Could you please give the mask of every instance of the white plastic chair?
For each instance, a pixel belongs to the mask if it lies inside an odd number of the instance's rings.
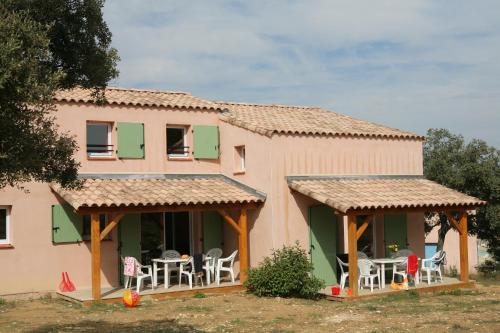
[[[370,281],[370,288],[372,293],[373,291],[374,279],[377,278],[378,284],[379,289],[381,289],[380,271],[380,267],[368,259],[359,259],[358,262],[359,275],[358,282],[359,288],[362,289],[363,285],[361,282],[363,278],[366,283],[366,279]],[[374,268],[376,268],[376,273],[372,273]]]
[[[193,256],[191,256],[187,262],[184,262],[180,263],[179,270],[179,285],[180,287],[183,275],[187,277],[190,289],[194,288],[193,287],[193,281],[195,277],[197,281],[201,281],[201,286],[203,287],[204,286],[203,281],[203,273],[202,271],[196,272],[195,261],[197,255]],[[203,256],[199,253],[200,259],[201,260]],[[200,264],[200,268],[202,268],[201,266]]]
[[[170,285],[170,278],[172,274],[171,273],[175,272],[177,275],[178,280],[179,278],[179,265],[178,267],[176,263],[168,263],[167,268],[167,272],[165,272],[164,282],[167,286]],[[167,250],[162,253],[161,257],[164,259],[177,259],[181,256],[179,252],[175,250]],[[157,272],[163,270],[164,270],[164,265],[157,265]]]
[[[215,270],[218,260],[222,255],[223,253],[222,249],[218,248],[213,248],[209,250],[208,250],[206,254],[207,257],[209,257],[209,260],[206,260],[204,265],[203,268],[205,270],[206,278],[206,282],[208,286],[211,283],[210,278],[211,275],[215,275]]]
[[[401,249],[396,252],[392,253],[391,258],[394,258],[407,257],[414,254],[415,253],[411,250],[409,249]]]
[[[369,259],[368,255],[365,253],[361,251],[357,251],[358,259]]]
[[[423,281],[423,272],[426,271],[427,282],[430,286],[432,273],[434,273],[436,282],[438,274],[442,284],[443,280],[441,271],[441,267],[445,265],[446,261],[446,251],[440,251],[435,253],[432,257],[427,259],[423,259],[420,270],[420,281]]]
[[[340,283],[342,291],[345,287],[346,279],[348,278],[349,274],[349,272],[348,271],[344,271],[344,267],[346,267],[348,270],[349,265],[348,264],[343,262],[340,258],[337,257],[337,260],[339,264],[341,271]]]
[[[235,277],[233,267],[235,258],[239,250],[235,250],[230,256],[225,258],[221,258],[217,261],[216,274],[216,279],[217,285],[220,285],[220,273],[223,272],[229,272],[231,277],[231,280],[234,284],[235,280]],[[229,263],[228,267],[223,266],[225,263]]]
[[[407,274],[406,271],[408,259],[407,257],[392,257],[395,259],[400,259],[405,261],[403,261],[398,263],[394,263],[393,266],[392,273],[393,271],[392,277],[392,281],[394,281],[395,275],[400,275],[405,279],[407,278]]]
[[[403,280],[408,278],[408,272],[407,274],[408,268],[408,257],[405,257],[403,262],[393,264],[393,274],[392,281],[394,281],[395,275],[401,275],[403,279]],[[419,284],[420,282],[420,266],[415,274],[415,284]],[[412,251],[409,255],[413,255]]]
[[[136,268],[136,275],[132,277],[130,276],[125,276],[125,288],[131,288],[133,278],[136,278],[136,289],[137,293],[140,293],[140,289],[143,281],[144,280],[148,278],[151,280],[151,289],[153,289],[152,278],[153,277],[151,265],[142,265],[136,258],[132,257],[134,260]],[[122,258],[122,262],[124,263],[126,259]],[[147,272],[142,271],[145,269]]]
[[[180,263],[179,270],[179,287],[181,286],[181,282],[184,274],[187,278],[190,289],[192,289],[193,280],[194,274],[195,276],[194,269],[194,261],[192,255],[187,262]],[[203,282],[202,280],[202,284],[203,286]]]

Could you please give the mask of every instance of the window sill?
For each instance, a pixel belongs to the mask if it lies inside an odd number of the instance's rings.
[[[91,156],[87,156],[87,160],[102,161],[114,161],[118,159],[114,156],[108,157],[100,157],[94,156],[96,157]]]
[[[0,249],[12,249],[15,247],[11,244],[0,244]]]
[[[193,159],[192,157],[186,156],[168,156],[167,154],[167,160],[172,161],[192,161]]]
[[[235,171],[234,170],[233,175],[241,175],[245,174],[246,171],[245,170],[241,170],[239,171]]]

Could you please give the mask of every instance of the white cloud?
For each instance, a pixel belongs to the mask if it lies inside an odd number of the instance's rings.
[[[452,2],[420,1],[182,1],[107,0],[105,10],[105,18],[113,33],[113,42],[121,56],[119,85],[124,86],[188,91],[208,99],[323,106],[336,111],[404,129],[424,133],[428,127],[446,127],[469,138],[478,137],[500,147],[500,135],[497,128],[500,123],[500,55],[500,1],[456,1]]]

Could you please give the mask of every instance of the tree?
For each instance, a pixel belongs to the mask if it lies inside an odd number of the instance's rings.
[[[469,233],[477,235],[480,239],[487,240],[488,250],[498,261],[500,257],[500,151],[493,147],[488,146],[486,142],[475,139],[466,144],[462,135],[455,135],[444,129],[430,129],[427,134],[427,139],[424,145],[424,177],[459,191],[488,201],[488,206],[478,208],[475,214],[468,214],[468,227]],[[441,213],[433,216],[427,216],[427,232],[434,227],[439,226],[438,236],[439,234],[438,248],[442,249],[447,232],[452,228],[445,214]]]
[[[67,89],[77,86],[94,89],[96,100],[102,100],[104,88],[110,80],[117,77],[116,63],[119,59],[116,50],[110,47],[111,34],[102,17],[103,0],[3,0],[0,4],[0,118],[0,188],[8,185],[13,186],[29,181],[56,181],[65,187],[77,185],[77,173],[79,165],[72,156],[77,147],[75,140],[67,133],[60,133],[54,122],[54,94],[59,89]]]

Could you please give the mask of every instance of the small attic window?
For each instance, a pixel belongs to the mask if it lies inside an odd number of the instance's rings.
[[[241,146],[235,146],[234,155],[234,172],[237,173],[244,173],[246,169],[246,158],[245,154],[246,154],[244,145],[239,145]]]

